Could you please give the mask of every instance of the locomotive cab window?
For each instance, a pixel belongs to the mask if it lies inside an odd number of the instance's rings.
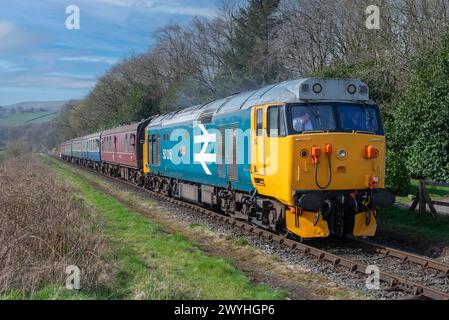
[[[286,130],[285,117],[284,108],[282,107],[270,107],[268,108],[267,119],[267,126],[268,136],[273,137],[282,137],[286,136]]]
[[[287,113],[289,129],[293,134],[312,132],[330,131],[335,132],[350,132],[367,133],[383,135],[383,130],[381,121],[379,108],[375,105],[367,105],[343,103],[330,103],[328,104],[317,104],[295,105],[290,105]]]
[[[291,124],[294,132],[301,133],[311,131],[334,131],[336,127],[335,117],[332,105],[305,105],[303,106],[293,106],[291,109]]]
[[[356,131],[379,132],[379,127],[377,113],[375,108],[366,106],[359,106],[343,105],[338,107],[339,115],[342,127],[343,130]]]
[[[262,136],[263,134],[263,109],[257,109],[256,120],[256,135],[258,136]]]

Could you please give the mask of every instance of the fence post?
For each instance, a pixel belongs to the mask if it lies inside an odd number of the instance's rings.
[[[419,214],[421,215],[425,215],[426,211],[426,204],[424,195],[425,189],[425,183],[423,179],[420,179],[419,182]]]
[[[426,183],[424,179],[420,179],[419,182],[418,192],[410,208],[411,211],[414,211],[418,205],[419,203],[419,214],[421,215],[425,215],[426,213],[426,204],[428,205],[430,210],[433,215],[437,215],[438,214],[430,197],[426,190],[426,186],[425,188]]]

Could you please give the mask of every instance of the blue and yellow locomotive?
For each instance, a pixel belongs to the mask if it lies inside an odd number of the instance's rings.
[[[369,87],[361,81],[349,79],[345,80],[309,78],[280,83],[257,90],[238,94],[209,103],[188,108],[152,119],[145,130],[145,142],[143,146],[143,183],[149,188],[168,195],[214,208],[234,217],[247,220],[268,229],[284,234],[290,233],[302,238],[328,237],[331,233],[338,235],[371,236],[375,235],[377,209],[394,204],[394,196],[384,189],[386,143],[379,108],[369,97]]]

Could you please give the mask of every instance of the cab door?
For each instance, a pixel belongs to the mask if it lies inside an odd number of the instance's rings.
[[[251,172],[256,176],[265,176],[266,174],[266,123],[266,107],[260,106],[253,109],[252,123],[253,147],[254,145],[251,166]]]

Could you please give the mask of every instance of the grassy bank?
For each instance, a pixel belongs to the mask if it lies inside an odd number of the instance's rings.
[[[394,206],[380,211],[379,218],[379,226],[384,230],[402,233],[416,237],[423,237],[426,239],[430,239],[449,243],[449,216],[442,215],[435,217],[431,216],[430,213],[424,216],[419,215],[418,212],[412,212],[405,208]],[[404,205],[407,207],[411,205],[413,199],[409,197],[417,195],[419,187],[419,180],[411,180],[410,186],[408,192],[409,196],[397,196],[396,199],[397,203]],[[449,187],[426,186],[426,190],[432,199],[436,201],[449,198]]]
[[[408,210],[394,206],[390,208],[381,210],[378,215],[379,227],[383,230],[399,233],[425,239],[443,241],[449,243],[449,216],[440,216],[434,217],[429,214],[421,217],[417,212],[412,212]]]
[[[47,159],[46,163],[75,187],[84,201],[103,217],[106,225],[104,231],[108,236],[115,251],[111,258],[119,269],[118,275],[113,295],[108,298],[127,299],[280,299],[285,298],[285,293],[274,290],[264,285],[254,285],[235,267],[232,260],[209,255],[201,251],[199,244],[189,241],[180,234],[169,234],[140,214],[131,210],[126,206],[112,197],[96,189],[80,177],[63,165],[51,159]]]

